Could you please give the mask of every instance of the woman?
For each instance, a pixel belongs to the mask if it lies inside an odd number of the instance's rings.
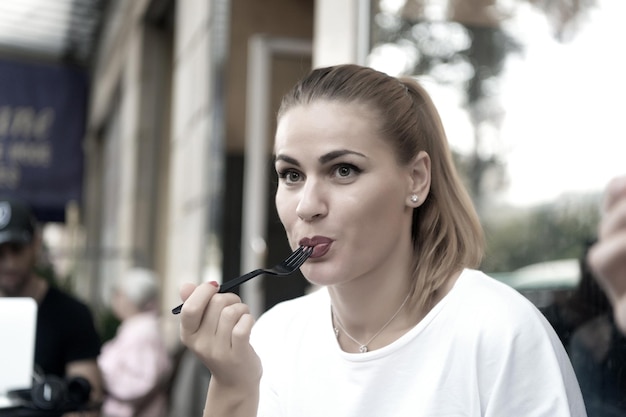
[[[112,308],[115,316],[122,321],[114,338],[104,344],[98,362],[104,378],[106,394],[102,409],[103,417],[157,417],[166,415],[167,407],[166,383],[172,370],[172,361],[161,335],[157,309],[158,295],[158,283],[153,271],[142,268],[131,268],[116,284],[112,300]]]
[[[307,280],[323,288],[307,296],[281,303],[262,316],[254,327],[248,308],[235,294],[216,294],[218,285],[185,285],[180,291],[185,303],[181,319],[181,340],[197,354],[212,372],[204,416],[522,416],[585,416],[578,385],[562,345],[545,319],[530,302],[508,287],[477,271],[483,252],[482,230],[473,206],[456,173],[438,113],[426,92],[411,79],[397,79],[365,67],[345,65],[314,70],[285,97],[279,111],[274,151],[279,183],[275,202],[292,249],[300,245],[313,247],[313,253],[301,269]]]

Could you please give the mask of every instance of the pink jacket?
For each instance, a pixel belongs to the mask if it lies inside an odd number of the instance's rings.
[[[167,414],[167,399],[163,389],[149,400],[147,405],[139,414],[135,413],[135,408],[147,394],[160,384],[169,376],[173,363],[161,337],[157,313],[147,312],[132,317],[126,320],[119,326],[116,336],[104,345],[98,363],[103,374],[106,395],[102,410],[103,417],[159,417]]]

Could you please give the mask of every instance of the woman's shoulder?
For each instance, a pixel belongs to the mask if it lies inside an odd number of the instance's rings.
[[[478,270],[464,270],[450,294],[452,297],[448,307],[457,320],[485,334],[493,333],[494,337],[503,338],[507,335],[513,338],[522,333],[538,335],[551,333],[550,327],[544,316],[534,304],[515,289]]]
[[[467,269],[463,271],[453,289],[453,291],[458,291],[466,304],[489,311],[495,309],[500,309],[504,308],[513,312],[531,310],[536,310],[536,307],[524,296],[512,287],[494,278],[479,270]]]

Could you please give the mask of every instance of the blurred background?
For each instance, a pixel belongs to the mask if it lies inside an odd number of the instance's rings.
[[[349,62],[365,64],[394,75],[416,76],[432,95],[440,110],[456,161],[487,229],[488,253],[482,269],[520,290],[542,309],[573,293],[581,281],[580,259],[588,243],[594,239],[602,190],[611,177],[625,172],[623,145],[626,135],[622,115],[626,90],[624,53],[626,2],[605,0],[54,0],[1,0],[0,5],[0,192],[25,197],[34,207],[45,229],[46,255],[42,261],[57,281],[84,299],[103,317],[111,283],[133,265],[154,269],[161,278],[163,312],[178,304],[178,286],[185,281],[226,280],[250,269],[279,262],[289,250],[273,206],[274,176],[270,159],[274,116],[281,94],[313,67]],[[281,300],[307,292],[307,281],[298,276],[253,280],[241,288],[241,294],[257,315]],[[177,318],[163,314],[164,334],[173,350],[178,345]]]

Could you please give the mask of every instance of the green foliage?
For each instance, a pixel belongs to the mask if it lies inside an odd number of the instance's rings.
[[[120,320],[114,315],[111,309],[107,309],[99,314],[99,331],[101,338],[102,343],[106,342],[114,337],[120,324]]]
[[[503,218],[484,221],[487,243],[487,256],[481,268],[489,272],[507,272],[530,264],[552,260],[571,258],[579,258],[582,254],[586,242],[595,237],[599,214],[596,201],[592,199],[574,202],[560,202],[553,204],[547,204],[523,211],[515,211]]]

